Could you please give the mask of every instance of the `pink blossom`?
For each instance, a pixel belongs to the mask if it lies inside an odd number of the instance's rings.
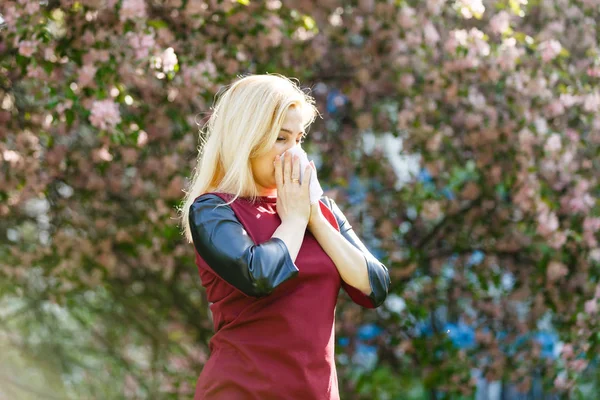
[[[201,14],[205,12],[208,7],[207,3],[206,2],[194,1],[188,1],[184,12],[187,15],[191,16]]]
[[[19,45],[19,51],[18,49],[19,54],[25,57],[31,57],[35,52],[37,48],[37,44],[39,44],[35,41],[28,41],[27,40],[19,42],[18,47]]]
[[[539,48],[540,53],[543,61],[548,62],[555,58],[562,50],[562,46],[560,42],[554,39],[550,39],[540,43]]]
[[[564,93],[565,94],[561,94],[559,98],[562,103],[565,107],[569,108],[581,102],[581,98],[580,96],[568,94]]]
[[[48,47],[44,49],[44,60],[51,61],[49,62],[54,62],[58,61],[58,59],[55,52],[55,49],[51,47]]]
[[[596,314],[598,310],[598,300],[596,299],[592,299],[587,301],[586,301],[584,305],[584,310],[586,314]]]
[[[564,390],[568,388],[569,386],[569,384],[565,376],[564,375],[560,375],[556,377],[554,381],[554,385],[557,389],[562,390]]]
[[[109,9],[113,9],[116,4],[118,0],[87,0],[83,2],[86,6],[98,10]]]
[[[588,7],[593,8],[595,8],[600,7],[600,0],[582,0],[581,2]]]
[[[397,16],[397,21],[400,26],[405,29],[410,28],[415,25],[416,21],[415,17],[416,13],[414,9],[410,7],[406,6],[401,8]]]
[[[104,145],[104,146],[98,149],[94,149],[92,152],[92,158],[94,162],[105,162],[112,161],[113,159],[113,155],[111,154],[107,145]]]
[[[540,171],[544,176],[552,176],[557,173],[558,167],[558,166],[555,160],[549,158],[545,158],[541,160]]]
[[[522,71],[517,72],[509,75],[506,80],[507,86],[511,87],[520,92],[523,91],[526,85],[531,78],[528,74]]]
[[[560,100],[556,99],[546,106],[546,110],[551,117],[556,117],[564,113],[565,109],[563,104]]]
[[[483,115],[474,113],[467,113],[466,117],[464,122],[466,127],[470,129],[473,129],[479,126],[483,123]]]
[[[583,238],[585,242],[589,247],[593,247],[597,246],[598,242],[596,238],[596,233],[600,228],[600,218],[587,216],[584,220],[583,225]]]
[[[589,194],[590,182],[585,179],[581,179],[568,195],[561,199],[561,206],[569,212],[571,213],[586,212],[595,204],[595,199]],[[585,225],[584,227],[584,234],[585,232]]]
[[[543,75],[537,75],[530,80],[528,85],[526,89],[529,96],[534,97],[539,97],[543,99],[548,99],[552,97],[552,91],[548,87],[548,82]]]
[[[550,282],[554,282],[559,280],[565,277],[568,273],[568,269],[564,263],[556,261],[551,261],[547,267],[547,280]]]
[[[425,25],[423,29],[424,37],[426,43],[431,46],[432,45],[436,44],[440,40],[440,36],[434,25],[429,21],[428,21]]]
[[[577,184],[570,194],[570,196],[562,201],[561,203],[568,211],[573,213],[580,212],[587,212],[595,203],[595,199],[591,196],[589,192],[590,185],[589,180],[581,179]]]
[[[160,57],[160,65],[162,65],[162,68],[163,72],[169,72],[174,70],[175,66],[178,62],[177,56],[175,53],[173,48],[169,47],[164,51],[163,52]]]
[[[559,134],[553,133],[547,141],[544,147],[545,152],[554,153],[558,152],[562,148],[561,139]]]
[[[553,232],[557,230],[559,226],[559,222],[557,217],[555,213],[546,211],[539,214],[538,217],[538,224],[537,231],[540,235],[545,236],[552,234]]]
[[[264,36],[269,45],[273,47],[280,45],[282,41],[284,36],[281,27],[283,22],[279,16],[275,15],[270,15],[264,22],[265,26],[268,30],[268,33]],[[341,18],[340,23],[341,25]]]
[[[490,19],[490,27],[491,31],[495,33],[500,34],[504,32],[510,28],[510,14],[503,10]]]
[[[585,193],[579,196],[575,195],[570,198],[565,204],[568,211],[572,213],[583,212],[587,211],[594,205],[595,201],[593,197],[589,193]]]
[[[596,91],[593,93],[588,94],[584,97],[583,106],[584,111],[591,112],[600,112],[600,92]]]
[[[91,82],[92,83],[96,73],[97,69],[96,67],[90,64],[86,64],[79,69],[78,81],[78,85],[81,87],[89,86]]]
[[[24,161],[24,158],[18,153],[12,150],[4,150],[0,155],[0,159],[4,159],[4,161],[8,162],[12,167],[16,167],[16,166]]]
[[[528,129],[527,128],[523,128],[518,134],[519,144],[522,148],[529,149],[533,148],[531,147],[537,143],[537,141],[536,136]]]
[[[56,107],[56,111],[59,113],[63,113],[65,110],[70,109],[73,105],[73,101],[70,99],[68,99],[63,102],[59,103]]]
[[[446,0],[427,0],[426,4],[428,11],[434,15],[438,15],[443,9],[444,4],[445,6]]]
[[[421,212],[421,216],[426,220],[435,220],[439,218],[442,214],[441,206],[438,201],[428,200],[423,203],[423,208]]]
[[[406,33],[405,40],[409,47],[414,48],[420,46],[423,40],[422,41],[422,36],[420,32],[418,31],[410,31]]]
[[[34,79],[43,80],[47,79],[48,76],[46,72],[43,68],[38,65],[34,66],[33,64],[29,64],[27,68],[27,77],[34,78]]]
[[[463,29],[453,30],[448,33],[448,38],[444,44],[444,49],[449,53],[454,53],[458,46],[466,47],[467,43],[468,35],[467,31]]]
[[[584,219],[583,228],[584,230],[589,231],[594,233],[600,230],[600,217],[592,217],[588,216]]]
[[[542,42],[550,39],[563,37],[563,35],[565,30],[565,26],[564,21],[557,20],[548,23],[545,27],[538,35],[538,42]]]
[[[91,113],[89,118],[92,125],[103,130],[112,128],[122,121],[118,105],[111,99],[106,99],[104,100],[94,101],[92,106]]]
[[[124,378],[124,382],[123,389],[124,393],[127,398],[131,398],[135,397],[139,390],[139,384],[136,378],[132,374],[128,373],[126,373]]]
[[[561,357],[564,359],[569,359],[573,357],[574,355],[574,349],[572,344],[568,343],[566,344],[564,344],[561,350]]]
[[[581,19],[583,16],[582,10],[578,7],[572,5],[568,7],[567,6],[566,10],[563,10],[564,15],[569,19],[574,20]]]
[[[86,30],[84,34],[80,37],[81,42],[87,46],[92,46],[96,41],[96,39],[94,33],[89,30]]]
[[[375,1],[373,0],[359,0],[358,5],[359,9],[366,12],[372,12],[375,6]]]
[[[208,60],[204,60],[193,66],[189,66],[183,69],[182,73],[182,77],[184,81],[189,87],[193,87],[196,85],[206,88],[210,87],[212,84],[212,80],[217,74],[216,67],[212,61]]]
[[[155,41],[153,36],[149,34],[136,33],[128,32],[128,39],[129,44],[135,51],[135,58],[140,59],[144,58],[148,56],[149,52],[155,45]]]
[[[503,41],[499,48],[497,60],[496,61],[500,67],[502,69],[506,71],[514,69],[516,65],[516,61],[525,53],[524,49],[517,47],[517,41],[513,38],[508,38],[503,40]]]
[[[479,18],[485,11],[485,7],[482,2],[482,0],[458,0],[457,3],[459,5],[461,14],[464,18],[469,19],[474,17]]]
[[[415,81],[415,79],[413,75],[409,73],[406,73],[405,75],[404,73],[400,79],[400,81],[403,87],[408,88],[412,87]]]
[[[578,373],[581,373],[587,367],[588,363],[588,361],[584,359],[580,358],[569,363],[569,368]]]
[[[268,46],[273,47],[279,46],[282,42],[284,35],[280,28],[270,28],[268,32],[264,37]]]
[[[19,10],[15,6],[11,4],[7,4],[2,14],[1,14],[6,24],[11,31],[15,28],[16,22],[19,18],[20,17]]]
[[[589,257],[590,259],[596,262],[600,262],[600,248],[596,248],[591,251],[590,250]]]
[[[548,124],[545,118],[539,116],[534,119],[533,123],[538,134],[545,135],[548,131]]]
[[[25,12],[30,15],[37,13],[40,9],[40,3],[37,1],[28,1],[26,4],[25,8]]]
[[[567,238],[567,234],[564,232],[560,232],[556,231],[548,241],[549,245],[553,248],[556,249],[560,249],[566,242]]]
[[[119,17],[121,21],[126,21],[124,20],[130,19],[147,18],[146,5],[144,0],[123,0],[122,6],[121,8]]]
[[[90,49],[82,58],[83,64],[94,64],[98,62],[102,63],[107,62],[110,58],[110,52],[105,49]]]
[[[469,102],[475,109],[480,110],[485,108],[486,104],[486,99],[484,95],[474,86],[470,86],[468,91],[468,95],[467,97]]]
[[[448,53],[452,54],[456,52],[456,50],[460,44],[454,35],[453,36],[451,32],[448,38],[444,43],[444,50]]]
[[[486,41],[484,32],[476,28],[471,28],[469,31],[469,46],[470,50],[475,51],[478,55],[483,56],[488,56],[490,53],[490,47],[487,41]]]

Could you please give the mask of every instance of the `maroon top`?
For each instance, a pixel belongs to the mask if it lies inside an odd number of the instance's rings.
[[[368,296],[342,281],[335,265],[311,233],[307,229],[295,264],[299,270],[298,276],[283,282],[270,295],[263,297],[248,296],[218,276],[196,252],[196,260],[202,283],[206,290],[212,313],[215,333],[209,343],[211,354],[198,379],[194,400],[227,400],[272,399],[339,400],[338,383],[334,355],[334,319],[336,302],[340,288],[344,288],[354,302],[364,307],[375,308]],[[263,196],[254,204],[243,198],[236,199],[230,206],[254,243],[258,244],[269,240],[281,222],[276,210],[276,197]],[[335,215],[320,201],[321,210],[328,221],[339,230]],[[231,199],[230,194],[214,193],[227,202]]]

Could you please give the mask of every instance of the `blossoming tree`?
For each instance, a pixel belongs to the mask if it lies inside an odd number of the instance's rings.
[[[388,303],[375,313],[364,313],[343,299],[338,310],[339,366],[344,398],[374,399],[406,393],[418,381],[431,396],[470,396],[477,386],[471,371],[477,369],[486,380],[510,383],[526,393],[536,373],[551,390],[565,394],[577,391],[589,361],[598,350],[599,184],[600,104],[599,1],[595,0],[318,1],[142,0],[4,0],[0,6],[0,169],[1,273],[3,338],[30,352],[63,374],[63,393],[115,398],[119,396],[179,398],[193,392],[195,380],[206,358],[212,327],[193,261],[193,248],[183,240],[175,216],[199,146],[197,132],[219,88],[241,74],[275,72],[299,78],[303,86],[310,86],[323,115],[310,132],[306,148],[319,165],[319,176],[366,242],[390,268],[393,286]],[[374,365],[361,364],[356,327],[372,321],[381,329],[369,340],[377,353]],[[545,357],[539,341],[525,335],[540,331],[554,331],[564,344],[558,357]],[[464,349],[451,341],[450,322],[473,330],[473,341]]]

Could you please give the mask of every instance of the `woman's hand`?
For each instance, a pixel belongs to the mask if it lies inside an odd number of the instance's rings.
[[[283,222],[290,220],[298,222],[306,226],[310,218],[311,212],[311,208],[309,196],[309,186],[312,166],[308,165],[305,170],[303,176],[308,178],[299,183],[300,171],[300,160],[296,155],[292,156],[289,152],[285,152],[283,162],[279,156],[274,160],[275,170],[275,177],[277,188],[277,198],[276,209],[278,214]]]

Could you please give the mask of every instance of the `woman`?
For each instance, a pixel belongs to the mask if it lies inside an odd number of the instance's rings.
[[[335,202],[325,196],[312,205],[309,200],[309,185],[314,165],[308,166],[300,183],[299,159],[290,157],[287,150],[299,145],[307,127],[313,122],[317,114],[313,99],[302,91],[293,81],[279,75],[252,75],[237,80],[218,99],[206,128],[207,139],[203,145],[196,170],[182,209],[182,223],[188,241],[193,242],[202,284],[206,289],[216,331],[209,344],[211,354],[197,381],[195,400],[298,399],[339,399],[337,376],[334,359],[334,315],[337,296],[342,286],[356,304],[369,308],[379,307],[386,298],[390,282],[388,269],[372,255],[357,237]]]

